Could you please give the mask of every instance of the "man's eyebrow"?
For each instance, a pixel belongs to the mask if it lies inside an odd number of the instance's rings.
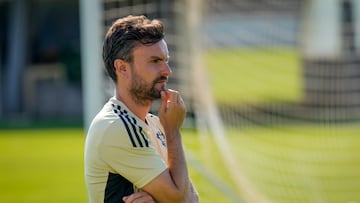
[[[170,57],[168,54],[166,57],[154,56],[150,56],[149,59],[151,60],[155,60],[156,59],[157,60],[161,60],[168,61]]]

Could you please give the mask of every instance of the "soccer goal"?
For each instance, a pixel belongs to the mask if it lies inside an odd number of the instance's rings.
[[[239,194],[247,202],[355,202],[360,198],[356,191],[360,189],[358,170],[360,166],[360,157],[352,155],[358,152],[359,113],[360,102],[359,51],[359,2],[347,0],[314,1],[284,0],[235,1],[231,0],[217,1],[207,1],[206,12],[202,18],[204,26],[201,36],[203,44],[202,57],[203,72],[196,73],[197,77],[208,75],[206,79],[199,82],[206,93],[198,93],[201,105],[196,106],[199,111],[198,118],[213,137],[223,157],[223,162],[226,166]]]

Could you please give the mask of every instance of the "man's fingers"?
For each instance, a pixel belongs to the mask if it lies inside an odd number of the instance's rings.
[[[155,202],[151,196],[147,193],[143,191],[141,191],[132,194],[128,196],[123,197],[122,200],[126,203],[155,203]]]
[[[178,95],[178,92],[174,90],[169,89],[167,90],[161,91],[161,104],[160,109],[162,109],[165,113],[170,106],[171,105],[175,103],[176,105],[177,101],[176,99]]]
[[[169,106],[169,102],[167,101],[169,101],[166,90],[160,92],[161,96],[161,102],[159,111],[160,110],[165,111],[165,113],[167,109]]]

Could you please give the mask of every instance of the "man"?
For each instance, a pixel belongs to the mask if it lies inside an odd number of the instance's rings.
[[[106,34],[103,46],[103,58],[107,72],[115,84],[115,95],[105,105],[92,122],[87,135],[85,147],[85,173],[90,202],[94,203],[103,202],[151,202],[166,203],[187,202],[191,203],[198,202],[198,196],[189,178],[180,133],[181,126],[186,113],[186,109],[179,92],[165,88],[171,71],[168,64],[169,56],[167,45],[164,39],[164,27],[161,21],[155,20],[150,20],[143,16],[128,16],[114,22]],[[158,117],[148,113],[152,103],[155,99],[162,99],[158,112]]]

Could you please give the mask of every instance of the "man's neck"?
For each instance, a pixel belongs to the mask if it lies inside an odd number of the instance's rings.
[[[126,105],[128,109],[140,119],[144,121],[145,122],[146,115],[147,115],[150,110],[151,104],[151,102],[150,101],[145,104],[139,104],[134,101],[129,95],[125,95],[121,94],[118,92],[116,92],[116,96],[115,94],[116,99],[120,101]]]

